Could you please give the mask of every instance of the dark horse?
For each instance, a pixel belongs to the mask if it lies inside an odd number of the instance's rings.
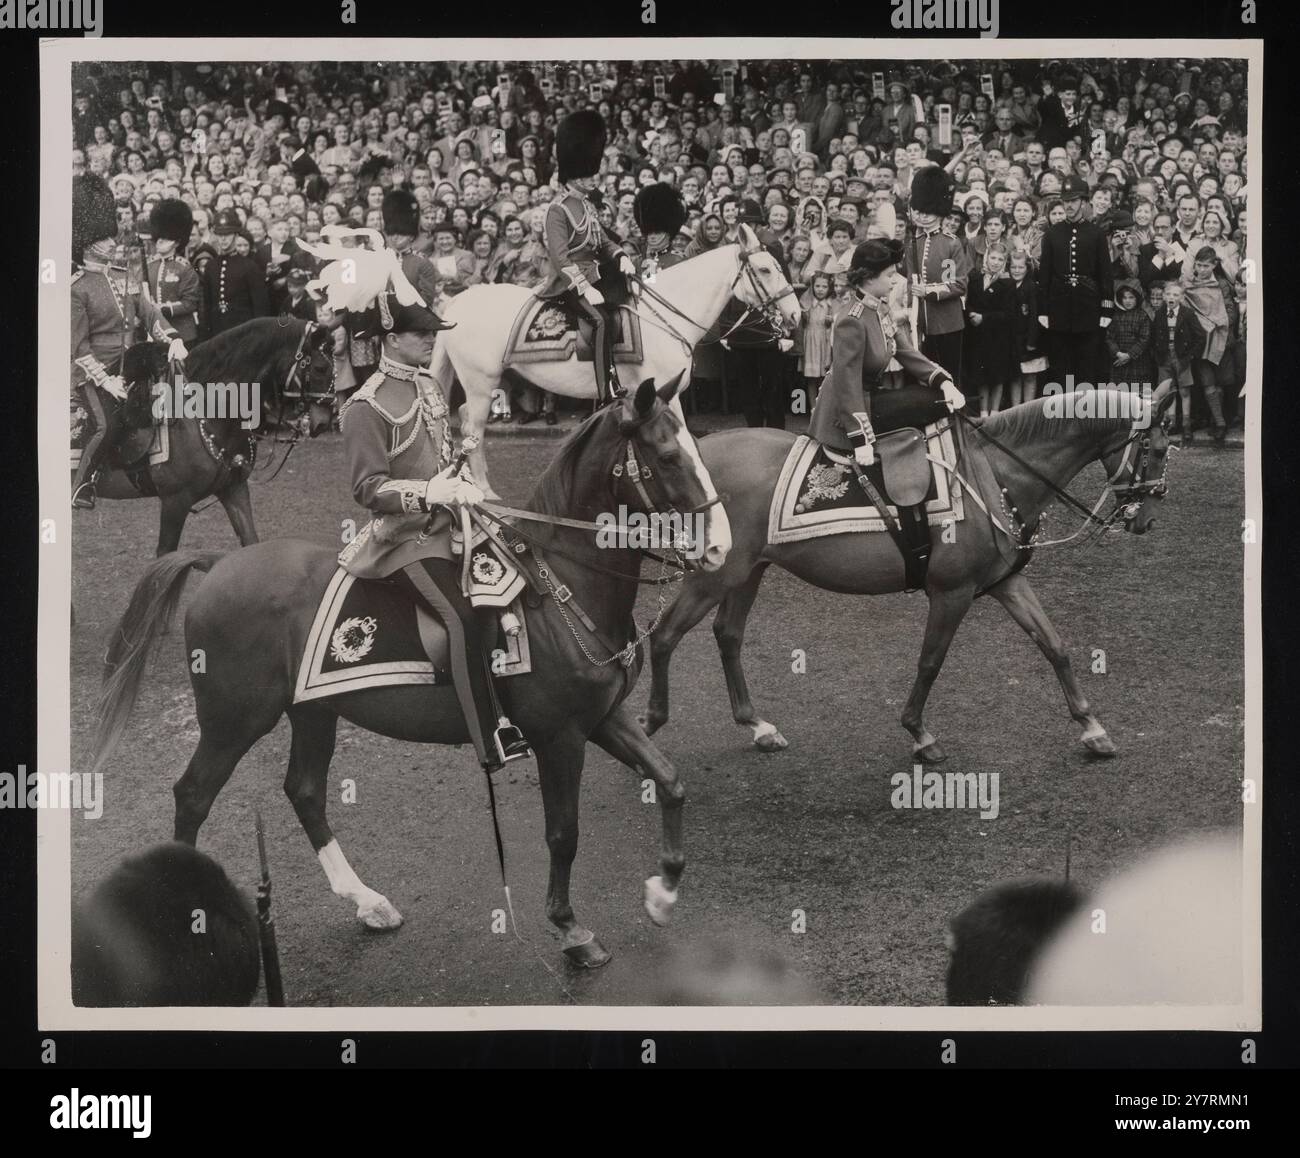
[[[157,496],[162,502],[157,556],[177,550],[185,522],[193,505],[211,494],[220,500],[242,545],[258,542],[247,483],[255,452],[254,431],[243,428],[238,412],[218,417],[174,417],[166,421],[170,450],[168,461],[150,467],[145,456],[152,440],[152,386],[157,383],[171,384],[164,345],[144,342],[127,350],[123,370],[131,391],[126,407],[136,429],[119,437],[119,449],[100,473],[96,488],[99,498],[132,499]],[[331,335],[328,327],[287,316],[253,319],[192,348],[180,372],[186,383],[256,383],[273,416],[302,396],[310,400],[312,436],[328,429],[334,368]]]
[[[530,521],[527,531],[541,546],[547,595],[528,619],[532,672],[502,681],[502,694],[511,719],[522,727],[537,756],[551,866],[546,909],[570,958],[588,967],[603,964],[610,956],[576,920],[569,898],[570,870],[577,850],[580,779],[589,738],[625,764],[655,778],[663,812],[662,872],[645,884],[645,904],[653,920],[666,924],[683,870],[682,819],[684,789],[673,767],[646,737],[625,701],[641,670],[641,648],[632,615],[641,560],[639,551],[598,544],[593,519],[624,504],[632,511],[705,511],[701,567],[714,570],[724,562],[730,541],[727,518],[677,406],[670,403],[676,381],[658,393],[649,379],[635,393],[596,412],[568,439],[535,488],[529,509],[543,517],[587,521],[582,528]],[[285,789],[336,893],[350,900],[370,928],[394,928],[402,919],[388,899],[363,884],[347,861],[326,820],[326,782],[339,716],[384,736],[421,743],[467,744],[468,732],[451,686],[399,686],[353,692],[294,705],[295,676],[317,606],[336,568],[336,550],[298,540],[281,538],[228,554],[185,552],[158,559],[143,574],[109,648],[95,767],[100,767],[120,739],[136,695],[150,644],[171,616],[190,570],[209,571],[185,614],[186,649],[206,648],[207,674],[191,676],[201,737],[188,768],[175,787],[175,839],[192,844],[215,799],[244,754],[287,713],[293,729]],[[596,629],[579,624],[584,611]]]
[[[1147,502],[1164,496],[1163,474],[1169,443],[1160,419],[1174,395],[1159,390],[1149,402],[1113,390],[1047,397],[985,418],[976,431],[959,429],[959,470],[967,481],[965,515],[951,536],[936,534],[927,579],[929,614],[916,677],[901,720],[913,738],[914,757],[929,762],[943,761],[945,753],[924,725],[923,708],[958,627],[977,595],[992,594],[1031,637],[1056,671],[1072,717],[1084,726],[1081,742],[1097,756],[1113,756],[1115,747],[1077,683],[1062,641],[1021,570],[1025,540],[1062,489],[1090,462],[1101,461],[1116,501],[1110,524],[1122,516],[1126,530],[1142,535],[1154,521]],[[778,729],[754,711],[740,658],[747,619],[766,569],[772,562],[811,584],[840,593],[878,595],[905,590],[902,556],[888,533],[848,533],[772,546],[767,540],[769,505],[794,436],[779,431],[742,429],[709,436],[699,444],[706,465],[724,495],[735,542],[723,569],[690,576],[652,641],[652,692],[643,725],[651,735],[669,718],[669,663],[679,640],[716,606],[713,630],[719,647],[735,722],[751,729],[754,745],[767,752],[788,746]]]

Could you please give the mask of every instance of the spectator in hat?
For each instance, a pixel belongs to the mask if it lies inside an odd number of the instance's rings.
[[[290,316],[314,323],[318,318],[317,304],[307,292],[307,287],[312,275],[306,268],[292,268],[287,275],[287,300],[285,310]]]
[[[888,99],[881,114],[883,124],[889,128],[893,145],[903,144],[914,139],[914,131],[919,118],[914,100],[907,85],[897,78],[889,83],[886,90]]]
[[[1134,388],[1144,385],[1154,386],[1155,365],[1151,352],[1151,322],[1141,305],[1141,292],[1137,283],[1131,280],[1118,283],[1116,289],[1116,311],[1111,325],[1106,332],[1106,342],[1111,361],[1111,381],[1115,383],[1127,383]]]
[[[459,245],[459,236],[454,225],[447,220],[435,225],[432,236],[434,246],[430,259],[437,274],[440,295],[450,297],[460,293],[468,286],[475,269],[474,256]]]
[[[1041,120],[1038,136],[1049,153],[1059,147],[1063,148],[1068,140],[1078,139],[1084,131],[1085,113],[1079,101],[1078,78],[1071,74],[1064,74],[1054,83],[1045,79],[1042,84],[1043,95],[1037,107]]]

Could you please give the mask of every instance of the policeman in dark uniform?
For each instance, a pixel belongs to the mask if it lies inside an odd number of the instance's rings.
[[[149,220],[155,242],[155,257],[148,262],[147,277],[150,292],[154,302],[185,342],[196,341],[198,330],[198,315],[202,302],[202,289],[198,275],[186,259],[185,254],[193,228],[193,216],[188,204],[178,199],[167,199],[154,204]]]
[[[618,273],[629,277],[636,271],[630,257],[604,232],[590,196],[596,188],[606,140],[605,124],[595,110],[580,110],[564,117],[556,132],[557,171],[565,192],[548,206],[544,221],[544,236],[551,269],[551,279],[535,292],[543,300],[564,299],[592,322],[594,359],[598,400],[610,398],[612,382],[616,382],[612,351],[612,322],[601,307],[618,308],[626,288],[618,282]]]
[[[1071,175],[1064,180],[1061,196],[1067,219],[1049,227],[1043,239],[1038,277],[1039,300],[1046,304],[1046,313],[1037,319],[1046,332],[1046,342],[1051,380],[1066,388],[1068,375],[1073,375],[1074,382],[1095,385],[1107,376],[1108,359],[1103,334],[1113,315],[1113,276],[1107,238],[1097,225],[1083,219],[1088,187],[1081,178]]]
[[[234,253],[235,236],[242,228],[238,213],[228,208],[217,214],[212,230],[212,244],[217,253],[203,271],[204,307],[202,315],[203,328],[200,334],[201,340],[207,340],[256,317],[269,316],[271,312],[265,277],[255,261],[250,257]]]

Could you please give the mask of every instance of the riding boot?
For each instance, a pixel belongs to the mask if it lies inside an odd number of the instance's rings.
[[[95,508],[95,483],[103,462],[112,446],[115,423],[115,410],[98,394],[98,388],[87,382],[82,393],[85,404],[97,427],[82,452],[72,487],[72,508],[89,510]]]
[[[611,325],[603,309],[596,307],[598,318],[594,323],[593,342],[593,355],[597,384],[597,397],[600,404],[610,401],[619,387],[613,362]]]

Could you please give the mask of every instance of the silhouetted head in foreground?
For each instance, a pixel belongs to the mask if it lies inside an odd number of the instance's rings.
[[[1028,879],[1001,883],[986,891],[950,921],[947,941],[951,953],[947,978],[947,1004],[955,1005],[1019,1004],[1024,996],[1030,971],[1044,946],[1084,904],[1084,893],[1077,886],[1061,879]]]
[[[74,909],[72,921],[72,997],[76,1006],[241,1006],[250,1004],[258,988],[260,967],[258,928],[254,909],[213,859],[185,844],[168,842],[126,859]]]

